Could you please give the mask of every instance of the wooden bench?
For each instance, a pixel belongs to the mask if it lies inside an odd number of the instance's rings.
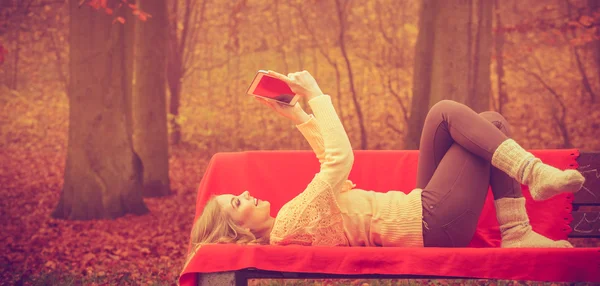
[[[581,151],[576,160],[579,171],[586,177],[586,182],[580,191],[573,196],[572,207],[572,215],[573,219],[569,224],[572,230],[567,237],[572,238],[600,238],[600,152],[585,152]],[[425,279],[478,279],[479,276],[461,277],[422,275],[388,274],[364,274],[339,274],[315,273],[319,271],[305,272],[269,271],[250,267],[242,269],[219,272],[207,271],[212,273],[197,273],[195,281],[198,285],[248,285],[248,279]],[[600,248],[576,249],[571,253],[565,253],[570,250],[548,250],[549,255],[545,256],[535,253],[531,253],[526,250],[514,252],[507,252],[502,249],[487,248],[496,259],[510,259],[514,257],[520,265],[511,267],[522,267],[526,269],[538,269],[535,263],[531,263],[527,255],[532,254],[533,260],[553,259],[557,254],[561,260],[552,263],[562,265],[570,271],[580,271],[572,277],[586,277],[584,281],[591,280],[600,283]],[[481,249],[463,249],[467,254],[478,253]],[[595,265],[586,265],[585,271],[579,267],[584,260]],[[229,175],[228,173],[222,177],[212,174],[217,181]],[[453,257],[455,263],[460,263],[458,257]],[[449,249],[441,251],[462,251]],[[529,280],[527,275],[523,280]],[[569,155],[575,156],[577,154],[573,153]],[[249,161],[257,159],[253,157]]]

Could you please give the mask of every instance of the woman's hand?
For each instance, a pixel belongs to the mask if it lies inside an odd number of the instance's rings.
[[[281,115],[293,121],[297,125],[305,122],[310,119],[309,115],[303,110],[301,106],[298,102],[293,106],[291,106],[279,103],[268,101],[264,99],[259,97],[255,97],[258,101],[268,106],[275,111]]]
[[[269,70],[268,74],[284,81],[288,84],[293,92],[297,94],[306,97],[308,101],[315,97],[324,94],[321,90],[313,76],[306,70],[299,72],[291,73],[286,76],[282,74]]]

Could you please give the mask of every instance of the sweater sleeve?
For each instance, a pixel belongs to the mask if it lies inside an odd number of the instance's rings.
[[[349,139],[336,113],[329,96],[321,95],[308,102],[315,114],[316,123],[309,119],[308,125],[300,127],[300,131],[304,134],[320,161],[320,171],[315,176],[305,190],[282,207],[277,216],[271,235],[271,244],[285,245],[290,244],[313,245],[349,245],[343,230],[343,223],[340,209],[337,203],[336,197],[347,179],[353,164],[354,157]],[[305,133],[309,129],[313,130]]]
[[[319,162],[319,164],[323,164],[325,161],[325,148],[323,138],[321,133],[320,128],[315,117],[311,114],[306,122],[296,125],[296,126],[303,136],[307,141],[311,147],[317,158]],[[351,180],[346,180],[343,185],[341,191],[342,192],[349,191],[357,185],[353,184]]]
[[[319,161],[319,164],[323,164],[325,159],[325,149],[323,140],[319,126],[315,117],[311,113],[309,120],[296,126],[303,136],[307,141],[311,147],[316,156]]]
[[[330,185],[333,191],[337,191],[342,184],[347,179],[352,167],[354,160],[354,156],[349,139],[341,122],[337,115],[332,103],[329,95],[323,95],[312,99],[309,103],[316,117],[323,140],[325,151],[324,159],[320,166],[320,171],[316,176]]]

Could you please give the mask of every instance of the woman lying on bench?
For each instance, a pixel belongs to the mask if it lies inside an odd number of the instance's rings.
[[[502,239],[501,247],[573,247],[565,240],[554,241],[533,231],[530,225],[520,184],[528,185],[534,200],[544,200],[562,192],[578,192],[585,179],[576,169],[563,171],[543,163],[510,138],[510,128],[504,117],[495,112],[476,113],[466,106],[446,99],[433,106],[426,117],[420,143],[416,189],[407,194],[396,190],[382,193],[357,189],[348,179],[354,158],[349,139],[328,95],[324,95],[313,77],[306,71],[283,75],[270,71],[269,73],[287,82],[295,93],[305,97],[315,116],[306,114],[298,103],[292,107],[259,100],[282,115],[292,120],[311,146],[320,163],[320,169],[304,191],[283,206],[275,218],[270,216],[270,203],[253,197],[246,191],[238,195],[227,194],[212,197],[193,226],[192,244],[220,243],[343,246],[466,247],[474,235],[490,184],[491,185]]]

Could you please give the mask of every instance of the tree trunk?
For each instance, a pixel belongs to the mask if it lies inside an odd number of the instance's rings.
[[[131,137],[127,130],[125,99],[127,95],[124,72],[132,60],[125,57],[125,44],[124,26],[120,24],[112,24],[112,19],[88,7],[79,8],[79,0],[71,0],[69,4],[71,17],[70,30],[70,42],[69,121],[69,137],[64,182],[58,205],[51,215],[56,218],[82,220],[120,217],[128,213],[143,214],[148,212],[142,197],[142,168],[140,160],[133,151]]]
[[[430,81],[431,91],[429,103],[429,107],[442,100],[449,99],[464,103],[469,93],[468,79],[470,66],[468,65],[470,56],[468,53],[468,46],[472,44],[468,40],[468,30],[471,28],[468,22],[468,14],[471,13],[468,2],[474,0],[464,1],[447,1],[439,0],[437,4],[437,8],[435,12],[434,40],[435,44],[433,48],[432,76]]]
[[[596,38],[595,39],[592,43],[592,53],[594,56],[596,66],[597,74],[597,80],[600,81],[600,29],[597,25],[596,28],[595,34]],[[596,0],[588,0],[588,6],[590,10],[590,16],[593,16],[594,12],[599,13],[600,13],[600,1]],[[592,98],[593,102],[596,98]],[[589,95],[593,96],[592,94]]]
[[[432,68],[434,44],[434,35],[436,20],[437,0],[422,0],[419,22],[419,31],[415,48],[415,54],[413,88],[407,136],[404,141],[405,143],[404,149],[418,149],[422,128],[429,106],[431,87]]]
[[[572,47],[573,52],[576,62],[577,67],[581,76],[581,80],[583,87],[590,97],[590,101],[592,104],[595,103],[595,97],[596,97],[589,80],[586,72],[584,63],[582,62],[580,52],[579,54],[579,49],[576,45]],[[573,21],[579,21],[573,18],[572,13],[572,8],[570,2],[567,1],[567,12],[570,20]],[[577,38],[578,36],[575,30],[571,30],[571,34],[573,38]],[[593,9],[593,3],[589,3],[589,9]],[[590,17],[593,17],[592,13],[590,10]],[[593,47],[593,42],[589,45]],[[581,15],[577,15],[578,18]]]
[[[490,66],[491,60],[492,32],[493,2],[488,0],[479,0],[477,7],[478,20],[477,27],[477,32],[474,44],[475,45],[474,52],[469,56],[473,58],[471,70],[473,71],[472,76],[473,80],[471,82],[472,86],[465,102],[470,107],[477,112],[482,112],[490,109],[491,85],[491,73]]]
[[[495,7],[496,25],[497,33],[496,31],[495,43],[496,69],[497,76],[498,100],[498,112],[502,114],[504,105],[508,102],[508,98],[505,87],[505,76],[503,56],[503,51],[505,39],[504,32],[504,28],[502,22],[500,10],[499,1],[495,0]]]
[[[366,129],[364,125],[364,120],[362,112],[362,109],[358,100],[358,96],[355,89],[355,85],[353,77],[353,73],[352,68],[346,48],[345,39],[346,22],[344,13],[344,8],[340,2],[340,0],[336,0],[336,4],[339,23],[340,24],[339,41],[341,52],[346,64],[347,69],[349,78],[350,89],[352,94],[352,97],[358,120],[360,130],[361,138],[361,149],[365,151],[368,147]]]
[[[475,58],[471,56],[473,53],[473,43],[477,41],[473,41],[473,31],[472,27],[473,21],[473,1],[477,0],[467,0],[468,4],[468,20],[466,24],[467,38],[466,42],[467,46],[467,84],[468,92],[466,95],[467,97],[474,92],[474,81],[475,75],[474,77],[476,65],[474,65]]]
[[[478,5],[473,5],[472,0],[460,1],[423,0],[416,47],[413,94],[409,127],[409,131],[405,140],[405,149],[418,149],[422,127],[429,108],[439,101],[446,99],[454,100],[465,104],[477,111],[487,110],[489,106],[490,79],[491,15],[492,9],[490,1],[477,1]],[[469,22],[471,10],[477,11],[476,36],[472,36],[473,23]]]
[[[133,107],[134,85],[135,61],[134,57],[135,43],[135,34],[137,22],[136,16],[131,13],[125,13],[124,18],[127,24],[124,26],[126,38],[125,36],[125,59],[127,59],[129,64],[125,65],[125,71],[124,80],[125,91],[128,96],[125,97],[126,119],[126,128],[127,132],[132,138],[132,144],[134,144],[133,139],[134,130]],[[138,4],[134,1],[130,0],[132,4]],[[143,163],[142,165],[142,171],[143,169]]]
[[[17,90],[18,86],[18,72],[19,74],[18,68],[19,64],[20,44],[20,32],[21,28],[20,25],[16,25],[16,29],[15,33],[16,33],[15,39],[14,64],[13,74],[11,84],[9,87],[13,90]]]
[[[54,38],[54,32],[50,31],[49,30],[49,35],[53,51],[54,51],[56,59],[56,63],[58,75],[65,91],[68,87],[68,81],[63,68],[63,61],[60,52],[62,47],[58,47]]]
[[[190,32],[191,4],[191,0],[186,0],[184,17],[183,22],[183,29],[179,38],[177,31],[178,22],[177,18],[178,12],[178,5],[179,1],[174,1],[172,14],[175,16],[169,26],[168,42],[169,42],[168,52],[167,75],[167,79],[170,95],[169,106],[170,124],[172,128],[171,135],[171,144],[176,145],[180,143],[181,139],[181,127],[178,121],[179,115],[180,98],[182,87],[182,83],[184,72],[183,60],[184,54]]]
[[[139,155],[144,167],[143,197],[156,197],[170,195],[168,148],[168,135],[166,105],[166,75],[167,13],[166,1],[140,1],[140,9],[152,15],[149,21],[138,24],[136,38],[135,83],[133,95],[133,110],[134,126],[133,139],[135,152]]]
[[[285,33],[281,27],[279,4],[278,6],[279,0],[273,0],[273,11],[276,29],[277,31],[276,37],[277,39],[277,43],[274,47],[281,56],[283,65],[283,72],[286,74],[291,72],[288,64],[287,55],[285,51],[284,46],[289,42],[286,38],[290,31],[286,30]]]
[[[181,141],[181,127],[178,121],[179,115],[179,108],[181,89],[182,85],[181,80],[182,76],[182,72],[175,67],[175,69],[170,69],[171,72],[168,74],[168,78],[170,95],[169,107],[170,121],[172,129],[171,134],[171,143],[174,145],[178,145]]]

